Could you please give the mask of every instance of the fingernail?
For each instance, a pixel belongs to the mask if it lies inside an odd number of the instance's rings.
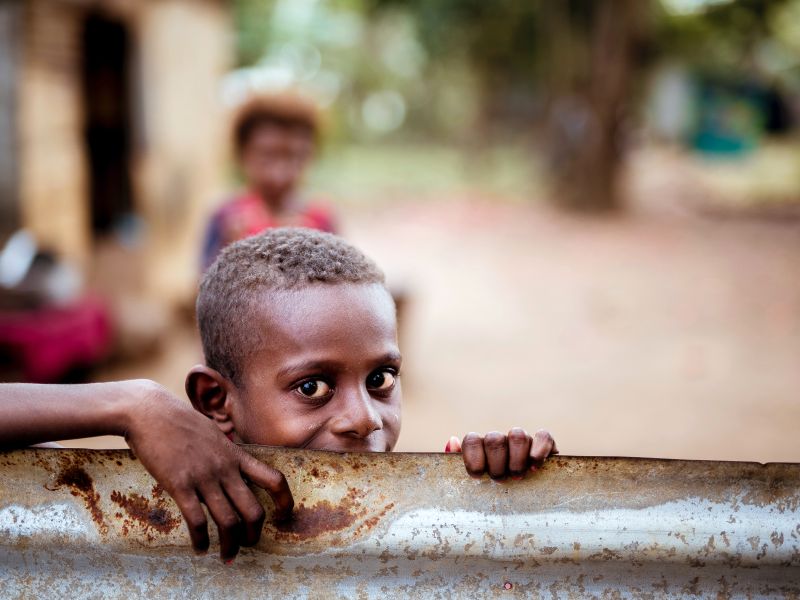
[[[451,451],[451,443],[452,442],[448,441],[445,447],[444,452],[446,453],[450,453]]]
[[[230,565],[234,562],[234,558],[229,558],[231,559],[225,559],[224,562],[226,565]]]
[[[518,481],[523,479],[523,476],[519,475],[515,475],[511,476],[512,481],[513,480]]]

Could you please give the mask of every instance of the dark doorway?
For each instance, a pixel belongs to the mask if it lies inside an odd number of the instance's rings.
[[[133,202],[130,170],[131,124],[129,72],[130,58],[130,37],[127,29],[123,23],[98,14],[91,14],[85,21],[83,41],[83,81],[85,116],[85,130],[88,159],[92,225],[94,233],[99,235],[110,231],[127,215],[133,211]]]

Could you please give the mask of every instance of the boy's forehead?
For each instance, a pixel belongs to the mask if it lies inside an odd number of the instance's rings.
[[[396,338],[396,318],[394,302],[386,288],[380,284],[360,284],[344,283],[336,284],[318,283],[293,289],[265,291],[256,297],[252,326],[261,329],[269,338],[274,336],[291,338],[298,342],[305,338],[312,338],[318,341],[327,341],[325,336],[366,335]]]
[[[259,340],[249,353],[249,357],[244,366],[246,380],[275,377],[291,366],[316,363],[338,364],[343,368],[360,368],[399,354],[394,303],[386,288],[379,284],[361,285],[347,284],[315,284],[301,289],[265,293],[259,299],[254,317],[248,325]]]

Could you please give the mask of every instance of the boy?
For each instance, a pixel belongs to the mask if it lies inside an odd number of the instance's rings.
[[[206,364],[193,367],[186,378],[186,390],[196,412],[152,382],[124,382],[76,386],[39,386],[15,384],[0,387],[0,442],[13,446],[88,435],[123,434],[143,464],[174,498],[187,522],[193,545],[198,552],[208,549],[207,522],[200,503],[205,503],[219,529],[222,559],[231,560],[241,546],[257,543],[265,515],[244,479],[266,489],[275,501],[277,517],[288,517],[294,504],[283,476],[244,453],[233,442],[340,451],[392,451],[401,425],[400,355],[397,344],[394,306],[378,267],[355,248],[335,236],[307,229],[282,227],[241,241],[226,248],[204,277],[196,304]],[[462,442],[452,437],[446,449],[461,452],[468,472],[473,476],[518,477],[557,450],[550,434],[540,431],[533,438],[519,428],[508,433],[468,434]]]
[[[314,151],[319,131],[319,120],[315,106],[296,95],[255,96],[238,110],[233,126],[233,143],[237,161],[244,178],[244,190],[230,199],[213,214],[209,222],[203,247],[202,267],[204,271],[210,266],[222,248],[235,241],[278,226],[300,226],[335,233],[333,213],[325,205],[306,202],[298,193],[298,187]]]

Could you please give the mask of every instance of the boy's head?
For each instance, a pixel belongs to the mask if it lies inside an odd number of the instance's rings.
[[[204,276],[197,301],[197,313],[206,364],[194,367],[187,376],[186,391],[196,408],[217,422],[221,430],[238,442],[347,451],[387,451],[393,448],[399,435],[401,397],[399,375],[401,359],[397,345],[395,308],[378,267],[357,249],[335,236],[308,229],[281,227],[227,246]]]
[[[269,202],[280,203],[295,189],[313,152],[318,132],[319,121],[316,108],[301,97],[292,95],[262,96],[253,98],[240,107],[234,119],[233,140],[236,154],[249,187]]]

